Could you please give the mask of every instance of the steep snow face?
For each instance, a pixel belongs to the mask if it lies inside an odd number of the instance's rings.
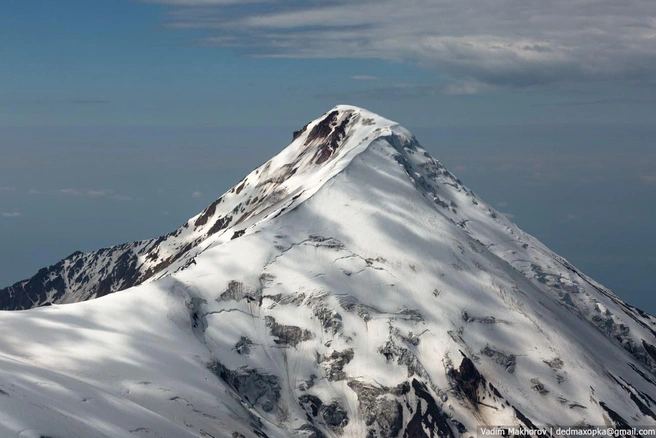
[[[297,133],[292,144],[172,235],[163,240],[157,257],[172,257],[163,248],[191,245],[182,255],[150,276],[148,283],[99,299],[76,304],[0,314],[0,361],[0,436],[31,432],[35,436],[391,437],[474,436],[478,425],[648,425],[656,423],[655,318],[629,306],[494,211],[423,150],[408,130],[356,107],[335,108]]]

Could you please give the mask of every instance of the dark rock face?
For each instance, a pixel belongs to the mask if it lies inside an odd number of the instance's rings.
[[[342,316],[334,310],[328,308],[323,301],[323,296],[320,295],[311,297],[307,302],[307,305],[311,308],[314,315],[320,322],[326,333],[337,334],[342,328]]]
[[[485,388],[486,384],[485,378],[479,373],[474,364],[468,357],[464,357],[458,369],[450,371],[451,377],[454,381],[458,390],[475,405],[479,403],[478,396],[478,391],[480,387]]]
[[[321,408],[322,408],[323,404],[322,400],[316,396],[309,394],[303,394],[299,399],[299,403],[304,409],[307,413],[313,417],[317,417]]]
[[[380,387],[367,384],[357,380],[350,380],[347,385],[357,394],[359,405],[359,412],[368,427],[368,437],[397,437],[404,425],[403,410],[402,406],[396,398],[404,396],[410,392],[410,386],[407,381],[394,388]]]
[[[262,297],[262,292],[261,288],[254,288],[235,280],[231,280],[226,290],[215,300],[219,302],[232,300],[237,301],[245,300],[249,302],[260,301]]]
[[[651,358],[655,361],[656,361],[656,347],[655,347],[644,340],[642,340],[642,342],[643,346]]]
[[[206,208],[196,220],[194,223],[194,227],[199,227],[204,225],[208,222],[209,218],[213,216],[216,212],[216,207],[222,202],[222,198],[220,197]]]
[[[506,354],[496,350],[488,346],[481,350],[481,354],[493,359],[497,363],[505,368],[506,372],[511,373],[515,372],[516,360],[516,356],[513,354]]]
[[[351,348],[340,352],[334,350],[330,356],[325,356],[320,360],[321,364],[324,369],[326,376],[329,381],[337,381],[346,379],[346,374],[343,369],[354,357],[354,352]]]
[[[332,429],[332,430],[339,431],[348,424],[349,420],[346,412],[337,402],[333,402],[329,404],[322,406],[320,410],[322,417],[326,425]]]
[[[138,255],[134,253],[130,244],[125,244],[111,248],[105,248],[90,254],[76,252],[67,257],[56,264],[38,271],[36,275],[31,278],[17,283],[0,291],[0,310],[23,310],[59,301],[69,289],[69,284],[75,284],[80,288],[86,290],[86,298],[99,297],[140,284],[145,277],[139,270]],[[96,271],[97,276],[94,283],[89,277],[88,271]]]
[[[338,126],[337,123],[338,111],[333,111],[327,115],[324,119],[314,126],[308,135],[305,144],[306,146],[314,142],[318,142],[317,146],[317,150],[313,158],[313,162],[317,164],[321,164],[328,160],[337,150],[346,134],[346,128],[350,120],[351,116],[346,116]]]
[[[235,348],[238,354],[246,355],[250,354],[250,348],[253,343],[252,342],[248,337],[242,336],[241,336],[240,340],[236,343]]]
[[[54,291],[54,299],[59,298],[64,294],[66,287],[61,275],[61,267],[62,261],[56,265],[39,270],[35,276],[30,279],[15,284],[7,288],[0,290],[0,310],[19,310],[28,309],[39,305],[47,299],[47,295],[49,291]]]
[[[96,297],[101,297],[109,294],[115,291],[114,285],[122,283],[129,285],[134,285],[138,283],[140,275],[138,268],[138,257],[131,251],[125,251],[117,260],[114,269],[104,278],[99,282],[96,291]]]
[[[377,404],[377,398],[386,393],[387,388],[383,388],[377,387],[363,383],[357,380],[348,381],[348,386],[357,394],[359,405],[359,410],[367,426],[373,425],[376,420]]]
[[[245,230],[238,230],[234,232],[232,238],[231,236],[231,240],[233,240],[242,236],[245,234]]]
[[[234,370],[230,370],[217,361],[213,361],[207,366],[211,371],[225,382],[250,405],[259,406],[264,412],[271,412],[277,405],[281,391],[277,375],[261,374],[254,369],[250,368]]]
[[[293,132],[292,141],[296,140],[296,139],[304,133],[307,129],[308,124],[305,124],[300,130],[296,131]]]
[[[519,410],[516,407],[512,406],[512,408],[514,412],[516,417],[527,427],[531,429],[538,429],[538,427],[527,417]]]
[[[629,429],[630,427],[626,420],[622,417],[616,412],[614,410],[607,406],[607,404],[602,401],[600,405],[609,416],[612,421],[616,427]]]
[[[309,340],[314,338],[314,334],[308,330],[299,327],[288,325],[282,325],[277,323],[274,318],[270,316],[265,316],[265,324],[270,330],[271,335],[277,338],[273,342],[282,345],[295,347],[298,343]]]
[[[306,140],[306,144],[318,139],[322,139],[327,137],[331,134],[332,130],[332,125],[336,120],[339,112],[335,110],[328,114],[322,121],[315,125],[308,135]]]
[[[382,398],[376,405],[376,423],[378,426],[380,432],[380,436],[389,437],[397,437],[403,426],[403,410],[401,404],[397,401],[386,398]]]
[[[217,219],[217,220],[209,230],[207,235],[212,235],[228,227],[232,220],[232,216],[227,216]]]
[[[451,428],[448,415],[441,411],[435,400],[431,395],[425,385],[414,378],[411,384],[417,398],[416,408],[413,416],[407,425],[403,437],[406,438],[432,438],[434,433],[438,436],[444,438],[456,438]],[[425,430],[432,431],[430,437],[426,434]]]

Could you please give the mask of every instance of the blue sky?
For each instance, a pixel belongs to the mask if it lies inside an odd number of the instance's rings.
[[[0,285],[8,285],[73,252],[153,236],[175,228],[288,143],[291,132],[340,102],[360,105],[410,127],[425,147],[481,196],[576,265],[635,304],[656,314],[652,273],[656,265],[656,144],[656,6],[652,0],[597,1],[512,1],[347,1],[115,0],[110,2],[9,0],[0,18]]]

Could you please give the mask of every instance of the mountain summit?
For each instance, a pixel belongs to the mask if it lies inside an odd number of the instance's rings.
[[[0,313],[0,422],[1,436],[265,437],[472,437],[480,425],[539,427],[551,425],[656,425],[656,318],[628,305],[490,207],[421,147],[413,135],[396,123],[354,106],[338,106],[293,134],[293,142],[176,231],[156,239],[125,244],[86,254],[76,253],[31,278],[0,291],[0,305],[7,310],[32,310]]]

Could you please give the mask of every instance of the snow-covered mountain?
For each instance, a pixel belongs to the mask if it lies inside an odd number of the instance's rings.
[[[1,308],[12,310],[54,305],[0,315],[0,436],[41,437],[472,437],[478,425],[656,425],[656,319],[626,303],[568,263],[481,200],[420,146],[411,134],[396,123],[356,107],[340,105],[295,133],[292,143],[176,231],[157,239],[126,244],[86,254],[76,253],[31,278],[0,291]]]

